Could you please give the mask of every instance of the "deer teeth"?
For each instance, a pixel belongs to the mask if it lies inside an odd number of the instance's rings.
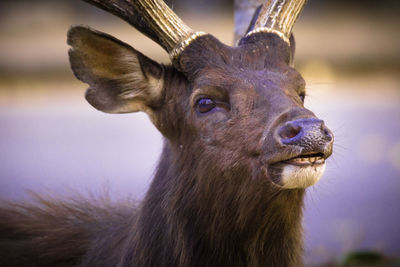
[[[322,164],[324,163],[324,159],[321,157],[297,157],[299,158],[294,158],[290,160],[286,161],[289,163],[300,165],[307,165],[318,164]]]

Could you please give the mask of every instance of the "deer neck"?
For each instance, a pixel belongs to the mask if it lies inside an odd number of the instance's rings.
[[[252,195],[244,196],[234,192],[236,187],[228,187],[224,188],[221,182],[228,177],[233,180],[240,181],[248,180],[250,184],[253,180],[243,176],[245,170],[233,169],[228,173],[210,172],[207,177],[201,177],[204,172],[200,171],[195,158],[186,156],[186,165],[173,164],[170,149],[164,149],[158,171],[141,209],[138,223],[135,230],[134,247],[137,251],[132,251],[134,258],[153,262],[133,262],[145,266],[301,266],[301,228],[302,206],[304,190],[296,190],[274,191],[265,187],[266,192],[262,192],[262,182],[256,186],[259,190]],[[144,249],[141,244],[148,244]],[[245,182],[242,186],[249,186]]]

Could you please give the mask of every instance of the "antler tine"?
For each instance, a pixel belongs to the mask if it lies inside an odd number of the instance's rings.
[[[123,19],[163,47],[170,55],[171,59],[174,61],[186,47],[192,41],[198,37],[205,34],[201,32],[195,32],[182,21],[163,1],[157,0],[82,0],[88,3],[94,5]]]
[[[303,9],[305,5],[307,0],[267,0],[267,1],[262,8],[252,30],[248,32],[246,36],[252,35],[252,34],[260,32],[265,32],[272,33],[276,34],[282,39],[290,46],[290,42],[289,40],[291,35],[292,29],[299,15]]]

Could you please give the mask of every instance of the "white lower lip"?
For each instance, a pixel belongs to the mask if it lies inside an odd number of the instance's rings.
[[[316,164],[317,163],[309,163],[301,165],[295,164],[288,162],[283,167],[281,175],[280,186],[284,188],[292,189],[297,188],[306,188],[314,184],[320,179],[323,174],[325,170],[325,166],[324,162]]]

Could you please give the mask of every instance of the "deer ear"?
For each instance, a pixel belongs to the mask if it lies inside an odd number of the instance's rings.
[[[83,26],[72,27],[69,31],[67,42],[71,47],[69,51],[69,57],[72,69],[76,77],[80,80],[90,85],[86,92],[86,98],[90,104],[99,110],[109,113],[124,113],[142,111],[151,112],[151,108],[160,104],[162,96],[163,84],[163,67],[159,64],[148,58],[130,46],[105,33],[99,32]]]

